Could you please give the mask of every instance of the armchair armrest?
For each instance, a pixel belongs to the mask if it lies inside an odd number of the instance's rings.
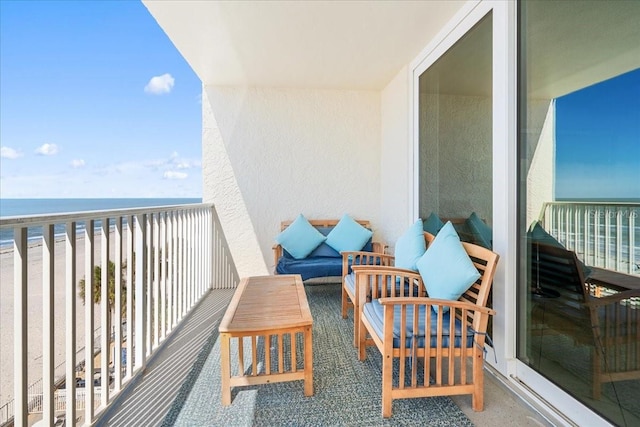
[[[467,327],[471,327],[475,333],[479,334],[478,343],[484,345],[484,334],[486,333],[489,317],[496,314],[494,310],[485,306],[480,306],[466,301],[437,299],[426,297],[386,297],[377,299],[384,308],[384,325],[385,335],[388,333],[393,334],[394,313],[396,306],[426,306],[426,310],[429,314],[434,306],[439,307],[437,313],[438,324],[441,324],[445,312],[455,313],[456,318],[460,319]],[[417,326],[419,310],[413,309],[411,323]],[[405,323],[407,319],[401,319],[402,325],[401,330],[407,327]],[[450,334],[453,332],[454,325],[452,322]],[[442,308],[448,308],[447,312]],[[390,331],[386,330],[390,327]]]
[[[362,265],[379,265],[388,266],[393,264],[395,257],[384,253],[361,251],[341,251],[342,259],[342,275],[343,277],[349,274],[349,262],[351,259],[351,266]]]
[[[596,307],[619,303],[624,300],[632,298],[640,298],[640,290],[627,290],[603,297],[592,297],[588,298],[585,304],[590,307]]]
[[[414,271],[395,267],[380,265],[359,265],[351,267],[356,274],[355,282],[357,299],[362,302],[383,297],[393,297],[426,296],[426,291],[420,274]]]
[[[279,244],[274,244],[272,248],[274,253],[274,273],[277,274],[275,270],[276,267],[280,258],[283,254],[283,249],[281,245]]]

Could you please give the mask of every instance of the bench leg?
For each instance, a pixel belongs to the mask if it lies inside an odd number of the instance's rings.
[[[305,341],[304,347],[305,351],[304,368],[304,395],[308,397],[313,396],[314,392],[313,385],[313,354],[312,331],[312,326],[305,327],[304,337]]]
[[[220,335],[221,341],[221,373],[222,395],[222,405],[227,406],[231,404],[231,393],[230,380],[231,376],[230,359],[230,338],[229,334],[223,333]]]

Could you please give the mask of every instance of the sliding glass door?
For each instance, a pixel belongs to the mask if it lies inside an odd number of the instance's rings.
[[[433,214],[444,220],[452,218],[463,240],[474,240],[465,222],[473,213],[490,227],[492,223],[492,13],[490,12],[461,38],[445,53],[419,76],[418,103],[419,140],[418,159],[418,213],[425,220]],[[490,235],[487,240],[490,246]]]
[[[519,204],[518,359],[587,406],[617,425],[640,425],[640,24],[640,1],[588,1],[554,2],[528,0],[519,3]]]

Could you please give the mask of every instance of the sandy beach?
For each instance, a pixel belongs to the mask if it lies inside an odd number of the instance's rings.
[[[3,248],[0,253],[0,407],[14,397],[14,356],[13,352],[14,318],[14,254],[12,248]],[[28,254],[28,383],[33,384],[42,378],[42,332],[43,328],[42,253],[42,242],[29,244]],[[64,376],[65,310],[65,239],[57,239],[54,247],[55,259],[54,320],[54,329],[56,378]],[[78,295],[78,287],[76,286],[77,319],[76,324],[76,352],[84,348],[85,319],[83,302]],[[85,275],[85,253],[84,236],[79,236],[76,248],[76,285]],[[94,254],[94,263],[100,266],[100,244],[99,233],[96,231]],[[94,304],[96,339],[100,334],[100,307]],[[79,359],[83,359],[85,354],[81,353]],[[110,251],[113,257],[113,246]]]

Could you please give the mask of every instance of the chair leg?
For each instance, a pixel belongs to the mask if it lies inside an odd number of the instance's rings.
[[[363,362],[366,358],[366,344],[367,330],[362,323],[360,315],[359,318],[359,326],[358,343],[357,347],[358,353],[358,359]]]
[[[342,289],[342,309],[341,314],[343,319],[347,319],[348,301],[348,296],[344,286],[344,280],[343,278]]]
[[[393,362],[393,357],[389,355],[385,356],[383,353],[383,361],[382,384],[382,418],[388,418],[392,416],[392,389],[393,385],[392,380],[393,370],[392,372]]]
[[[483,357],[481,353],[477,354],[474,354],[473,367],[473,381],[474,387],[472,397],[472,409],[477,412],[483,411],[484,407],[484,386]]]
[[[593,378],[592,397],[596,400],[600,400],[601,396],[601,385],[600,376],[601,362],[599,353],[597,348],[593,350],[593,368],[592,370],[593,374]]]
[[[354,330],[353,343],[354,347],[358,347],[359,339],[359,333],[361,325],[360,324],[360,316],[358,298],[357,293],[353,302],[353,308],[354,326]]]

